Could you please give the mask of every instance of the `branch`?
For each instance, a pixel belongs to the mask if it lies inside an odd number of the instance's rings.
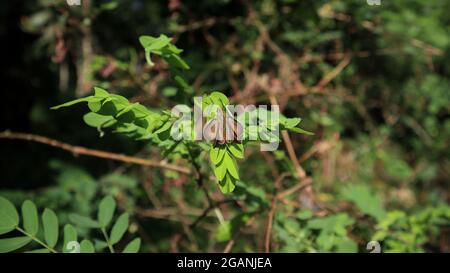
[[[0,133],[0,139],[11,139],[28,141],[40,143],[71,152],[75,155],[83,155],[125,162],[127,163],[151,167],[157,167],[178,172],[185,174],[191,174],[191,171],[187,168],[175,165],[163,163],[157,161],[145,159],[137,157],[128,156],[121,154],[114,153],[77,146],[69,144],[53,139],[38,135],[23,133],[5,131]]]
[[[297,157],[291,140],[287,131],[283,129],[282,134],[283,140],[287,150],[289,156],[300,179],[304,179],[306,178],[306,174],[304,170],[301,166]],[[270,94],[270,98],[271,104],[276,105],[278,105],[278,102],[276,98],[273,94]]]
[[[275,184],[275,191],[274,196],[271,203],[269,211],[266,225],[265,240],[265,252],[268,253],[270,252],[270,248],[271,234],[273,222],[274,214],[275,212],[278,199],[278,192],[281,188],[282,186],[282,182],[285,177],[290,175],[290,173],[282,173],[276,180],[274,184]]]

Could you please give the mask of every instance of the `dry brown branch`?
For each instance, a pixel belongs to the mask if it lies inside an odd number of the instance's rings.
[[[265,240],[265,252],[268,253],[270,252],[271,232],[272,230],[273,219],[276,207],[277,202],[278,200],[277,193],[281,188],[283,179],[287,176],[291,174],[287,173],[284,173],[279,176],[275,182],[275,193],[271,203],[269,211],[266,225]]]
[[[318,88],[319,90],[323,88],[332,80],[337,77],[350,62],[351,58],[351,57],[348,53],[339,64],[322,78],[319,82],[315,88]]]
[[[13,132],[8,131],[0,132],[0,139],[11,139],[29,141],[40,143],[71,152],[75,155],[83,155],[95,157],[102,158],[134,164],[151,167],[157,167],[178,172],[185,174],[191,174],[191,170],[187,168],[179,166],[141,158],[114,153],[98,150],[86,148],[81,146],[77,146],[69,144],[53,139],[38,135],[25,133]]]
[[[297,157],[291,140],[287,131],[285,129],[283,132],[282,130],[282,135],[284,143],[288,152],[288,154],[300,179],[304,179],[306,176],[306,174],[304,170],[301,166]],[[272,105],[278,105],[278,101],[274,95],[270,95],[270,100]]]
[[[279,193],[277,196],[278,199],[284,199],[285,197],[301,190],[308,186],[312,185],[312,179],[308,177],[309,178],[307,178],[300,182],[290,188]]]

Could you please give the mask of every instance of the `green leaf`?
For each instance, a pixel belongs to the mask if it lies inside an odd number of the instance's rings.
[[[116,123],[116,121],[113,117],[109,116],[101,115],[93,112],[89,112],[83,116],[83,119],[86,124],[92,127],[99,128],[104,127],[108,127]]]
[[[223,159],[227,151],[226,146],[222,145],[223,146],[217,146],[215,147],[211,146],[210,151],[210,157],[211,161],[214,165],[218,165]]]
[[[46,208],[43,213],[42,218],[43,225],[44,231],[44,236],[45,240],[50,247],[54,247],[56,245],[58,238],[58,219],[55,213],[50,209]]]
[[[210,156],[211,162],[215,165],[217,165],[220,161],[218,156],[219,154],[219,149],[221,148],[217,147],[211,147],[210,150]]]
[[[0,253],[5,253],[13,251],[18,249],[24,246],[30,242],[31,240],[31,238],[27,236],[23,236],[21,237],[17,237],[4,239],[0,239]]]
[[[297,218],[301,220],[305,220],[309,219],[313,217],[313,213],[312,211],[307,209],[302,209],[304,210],[301,210],[296,214]]]
[[[145,49],[149,51],[159,50],[161,49],[170,43],[171,40],[172,39],[163,34],[162,34],[157,38],[153,40],[153,41],[146,45]]]
[[[355,185],[350,185],[344,188],[341,192],[342,198],[352,202],[364,213],[373,217],[379,221],[385,217],[385,211],[382,205],[380,198],[376,195],[372,193],[367,185],[361,184],[357,184]]]
[[[126,231],[127,231],[129,223],[129,217],[128,213],[123,213],[118,219],[114,225],[111,231],[110,238],[110,243],[113,245],[120,241]]]
[[[349,217],[348,214],[344,213],[339,213],[337,214],[328,216],[320,218],[316,218],[312,219],[307,222],[307,228],[310,229],[318,229],[328,232],[326,233],[331,233],[337,231],[342,230],[346,227],[353,224],[354,223],[354,219]]]
[[[336,252],[341,253],[354,253],[358,252],[358,247],[357,243],[350,239],[346,238],[339,238],[335,244],[336,244]]]
[[[88,96],[88,97],[76,99],[59,105],[52,107],[49,109],[56,110],[64,107],[68,107],[74,105],[78,103],[89,101],[94,96]]]
[[[292,128],[287,128],[288,130],[293,132],[298,133],[309,135],[314,135],[314,133],[310,132],[300,128],[296,127]]]
[[[49,250],[45,248],[40,248],[42,249],[37,249],[29,251],[24,252],[26,253],[50,253],[50,250]]]
[[[89,101],[88,104],[89,109],[93,112],[99,112],[102,107],[102,102],[100,101]]]
[[[214,173],[216,177],[219,181],[223,180],[227,172],[227,169],[225,165],[223,164],[221,165],[214,166]]]
[[[80,252],[83,253],[95,253],[95,249],[93,243],[91,241],[87,240],[83,240],[80,244]]]
[[[224,157],[227,152],[227,150],[226,146],[222,145],[223,146],[219,146],[218,157],[219,164],[223,159]]]
[[[228,149],[233,156],[239,158],[244,158],[244,148],[242,143],[232,143],[231,145],[227,145],[228,147]]]
[[[3,234],[13,230],[18,226],[19,222],[19,216],[17,211],[12,203],[5,198],[4,197],[0,197],[0,234]]]
[[[22,207],[22,214],[24,225],[23,223],[25,231],[33,236],[37,234],[39,226],[39,219],[37,209],[35,205],[32,201],[28,200],[27,200],[23,202]]]
[[[229,100],[228,99],[223,93],[216,91],[214,91],[209,95],[213,103],[219,106],[225,106],[229,104]]]
[[[94,87],[94,91],[95,97],[106,98],[110,96],[110,94],[105,90],[99,87]]]
[[[231,175],[227,174],[223,180],[219,182],[219,187],[222,193],[227,194],[233,192],[236,186],[236,181]]]
[[[140,36],[139,38],[139,42],[140,42],[143,48],[145,48],[149,46],[150,44],[154,42],[156,38],[151,36]]]
[[[222,223],[219,226],[215,236],[217,241],[220,242],[225,242],[231,239],[232,233],[231,235],[232,226],[230,221],[226,221]]]
[[[237,165],[235,159],[228,154],[230,153],[226,152],[224,157],[223,164],[225,164],[226,167],[228,172],[233,178],[238,179],[239,179],[239,175],[237,169]]]
[[[107,196],[101,200],[99,207],[98,216],[98,221],[100,225],[101,228],[106,228],[109,224],[113,216],[115,210],[116,204],[112,196]]]
[[[167,62],[172,66],[185,70],[189,70],[190,69],[189,65],[178,55],[172,54],[167,58]]]
[[[94,247],[96,251],[100,252],[107,248],[108,246],[108,244],[104,241],[96,239],[94,239]]]
[[[66,224],[64,227],[64,239],[63,252],[66,253],[70,252],[72,250],[67,248],[67,244],[72,241],[77,241],[77,232],[73,226],[69,224]]]
[[[176,75],[174,78],[175,82],[182,88],[186,91],[190,91],[191,90],[191,86],[187,83],[185,79],[179,75]]]
[[[123,251],[122,253],[137,253],[139,251],[141,242],[140,238],[136,238],[129,243],[127,245]]]
[[[90,228],[99,228],[100,226],[100,224],[96,221],[88,217],[72,213],[73,214],[69,214],[69,220],[76,225],[81,227]]]
[[[299,118],[284,118],[284,119],[280,117],[280,120],[286,128],[292,128],[296,126],[300,123],[301,119]]]

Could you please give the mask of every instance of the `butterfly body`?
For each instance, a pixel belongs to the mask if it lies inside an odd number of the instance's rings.
[[[228,114],[223,115],[222,111],[218,111],[217,116],[206,123],[203,131],[205,139],[209,141],[213,141],[214,146],[219,145],[223,145],[227,143],[241,143],[243,129],[241,124]]]

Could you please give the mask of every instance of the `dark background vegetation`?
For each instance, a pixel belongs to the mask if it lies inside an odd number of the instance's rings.
[[[0,18],[2,93],[0,131],[9,130],[42,135],[80,146],[160,160],[158,149],[109,132],[100,138],[96,130],[85,125],[81,117],[86,109],[79,105],[71,110],[50,111],[49,107],[71,99],[89,94],[96,85],[151,107],[164,109],[179,103],[189,103],[192,96],[218,90],[227,94],[235,103],[269,104],[269,94],[274,94],[286,116],[301,116],[303,128],[315,132],[314,136],[291,136],[296,153],[313,184],[304,191],[296,191],[277,205],[269,251],[309,252],[322,251],[365,251],[365,244],[372,239],[382,241],[383,251],[408,252],[428,251],[435,252],[449,251],[449,184],[450,34],[449,1],[381,1],[381,6],[371,6],[362,0],[340,1],[306,1],[284,0],[240,1],[224,0],[202,1],[152,1],[134,0],[112,1],[84,1],[82,6],[68,6],[65,1],[1,1]],[[189,225],[206,207],[204,197],[191,177],[161,170],[130,165],[97,158],[78,156],[37,143],[0,139],[0,193],[18,204],[27,197],[40,205],[50,207],[63,216],[70,212],[91,214],[102,195],[113,194],[124,209],[133,215],[132,231],[143,238],[145,251],[224,251],[263,251],[268,212],[275,181],[284,173],[288,174],[281,185],[287,190],[299,183],[283,144],[278,152],[261,154],[257,148],[247,151],[246,159],[239,163],[247,196],[232,195],[241,205],[223,204],[193,229]],[[153,68],[147,67],[138,38],[141,34],[157,36],[162,33],[171,36],[192,68],[186,75],[195,88],[192,94],[181,92],[171,80],[166,66],[161,61]],[[212,179],[207,184],[215,200],[224,199]],[[211,171],[205,159],[203,168],[206,174]]]

